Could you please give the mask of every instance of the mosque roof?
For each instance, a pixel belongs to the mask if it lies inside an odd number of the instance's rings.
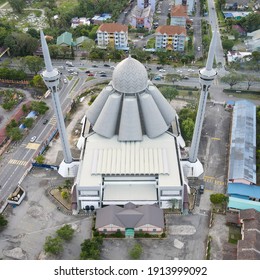
[[[144,66],[137,60],[129,56],[117,65],[113,72],[112,81],[101,92],[87,112],[87,117],[95,132],[100,135],[111,139],[114,135],[118,135],[118,141],[142,141],[144,134],[151,138],[155,138],[166,132],[174,119],[176,114],[174,110],[158,89],[148,78],[147,72]]]

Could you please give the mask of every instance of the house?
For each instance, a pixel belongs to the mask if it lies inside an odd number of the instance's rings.
[[[229,168],[228,180],[233,183],[252,184],[256,184],[256,106],[252,103],[246,100],[236,101],[233,111],[232,124],[232,128],[230,145]]]
[[[253,209],[260,211],[260,186],[243,184],[241,183],[229,183],[227,192],[229,196],[228,208],[236,210]]]
[[[182,26],[163,25],[165,26],[160,26],[157,28],[155,33],[156,37],[156,41],[155,48],[158,49],[165,49],[183,52],[185,47],[186,33],[186,28]]]
[[[93,24],[99,25],[103,23],[107,20],[111,19],[112,15],[110,14],[104,13],[100,15],[95,15],[91,20]]]
[[[187,6],[183,5],[173,5],[171,8],[171,12],[170,14],[171,18],[170,25],[177,26],[181,26],[186,27],[186,21],[188,17],[187,14]]]
[[[95,228],[101,233],[114,233],[119,231],[124,232],[126,237],[133,237],[135,232],[138,232],[154,234],[161,234],[164,229],[164,219],[163,210],[159,208],[157,204],[151,205],[136,206],[134,203],[129,202],[122,207],[114,205],[111,205],[97,210],[96,215],[96,221]]]
[[[83,17],[77,18],[79,17],[74,17],[76,18],[72,18],[71,23],[71,27],[74,28],[75,28],[80,25],[90,25],[90,23],[91,23],[89,18]]]
[[[238,24],[236,25],[232,25],[232,29],[237,31],[240,35],[241,36],[245,36],[246,34],[246,30],[239,25]]]
[[[193,0],[175,0],[175,5],[186,5],[187,7],[187,14],[188,16],[192,16],[195,10],[195,2],[197,1]]]
[[[250,33],[247,33],[247,38],[248,38],[245,42],[247,49],[247,51],[252,51],[250,52],[256,51],[260,51],[260,29],[259,29],[255,31]]]
[[[98,28],[97,33],[97,38],[98,46],[102,48],[105,48],[109,45],[117,49],[127,50],[128,48],[128,26],[122,24],[114,23],[104,23]]]
[[[65,32],[63,33],[59,36],[57,38],[57,45],[62,46],[73,47],[74,45],[73,39],[72,37],[72,33],[68,32]]]
[[[76,38],[75,42],[75,46],[78,48],[80,48],[85,41],[91,41],[91,39],[89,39],[89,38],[85,36],[81,36],[81,37]]]
[[[137,6],[142,9],[144,9],[149,6],[150,6],[153,12],[155,11],[156,0],[137,0]]]
[[[233,51],[229,51],[227,55],[228,64],[229,63],[237,61],[242,61],[244,57],[251,56],[252,53],[251,52],[247,52]]]
[[[130,23],[133,28],[145,28],[149,30],[151,30],[151,29],[153,25],[153,12],[151,6],[149,6],[143,9],[138,6],[135,6],[133,10],[132,10]]]

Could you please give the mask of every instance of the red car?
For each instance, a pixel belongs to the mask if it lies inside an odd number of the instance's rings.
[[[88,76],[94,76],[94,74],[93,73],[89,73]]]

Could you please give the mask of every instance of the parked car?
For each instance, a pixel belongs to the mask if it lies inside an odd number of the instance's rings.
[[[34,137],[31,137],[30,142],[35,142],[35,141],[37,137],[36,136],[32,136]]]
[[[67,79],[62,80],[64,81],[64,84],[67,84],[68,80],[67,82]]]
[[[110,65],[106,64],[104,64],[104,67],[110,67]]]
[[[154,76],[154,80],[161,80],[161,77],[160,76],[156,76],[155,78]]]
[[[93,73],[89,73],[88,76],[94,76],[94,74]]]
[[[199,193],[202,194],[204,193],[204,185],[200,185],[199,189]]]
[[[85,73],[90,73],[91,71],[90,70],[86,70]]]
[[[100,72],[98,73],[100,74],[107,74],[103,71],[102,71]]]
[[[161,66],[157,66],[156,69],[159,70],[164,68]]]
[[[107,75],[105,74],[101,74],[100,77],[107,77]]]
[[[166,72],[166,70],[164,69],[159,69],[159,72]]]
[[[93,68],[97,68],[99,66],[96,65],[92,65]]]

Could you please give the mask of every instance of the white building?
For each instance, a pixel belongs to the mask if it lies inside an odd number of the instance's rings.
[[[186,28],[181,26],[163,25],[165,26],[160,26],[157,28],[155,33],[156,37],[156,41],[155,48],[158,49],[165,49],[183,52],[185,47],[186,33]]]
[[[135,6],[131,13],[131,18],[130,23],[133,28],[145,28],[149,30],[152,28],[153,20],[153,12],[151,8],[151,6],[149,6],[143,9],[137,6]]]
[[[247,47],[247,51],[252,51],[250,52],[256,51],[260,51],[260,29],[259,29],[255,31],[250,33],[247,33],[247,38],[249,39],[245,41],[246,47]]]
[[[118,64],[113,72],[112,81],[103,89],[89,109],[82,121],[83,127],[78,146],[82,151],[80,159],[80,167],[75,183],[73,192],[76,196],[77,210],[83,209],[87,206],[98,208],[108,205],[124,205],[131,202],[137,205],[151,205],[156,203],[162,208],[169,208],[169,200],[175,199],[175,206],[183,210],[184,199],[187,189],[184,185],[183,171],[180,162],[179,142],[178,137],[182,139],[181,135],[177,135],[179,130],[177,116],[173,108],[166,100],[155,85],[149,80],[145,67],[138,61],[129,56]]]
[[[151,6],[152,11],[154,12],[155,10],[156,0],[137,0],[137,6],[142,9],[147,8],[145,7]]]
[[[128,26],[122,24],[114,23],[104,23],[98,28],[97,32],[97,36],[98,46],[104,48],[105,48],[109,45],[114,47],[117,49],[128,49]]]

